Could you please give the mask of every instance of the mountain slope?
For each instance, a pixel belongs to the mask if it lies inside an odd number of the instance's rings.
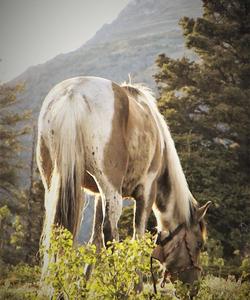
[[[177,22],[183,15],[192,16],[196,16],[200,14],[201,6],[200,0],[156,0],[133,0],[121,12],[115,21],[108,25],[104,25],[96,34],[93,38],[77,50],[66,54],[62,54],[43,64],[32,67],[16,78],[13,82],[21,81],[26,83],[26,89],[22,95],[22,109],[32,109],[36,118],[43,99],[53,85],[67,78],[82,75],[91,75],[103,77],[119,82],[124,81],[128,79],[130,73],[134,81],[143,82],[153,87],[155,86],[151,75],[155,72],[154,62],[157,55],[164,52],[173,57],[180,57],[184,52],[184,48],[182,34]]]

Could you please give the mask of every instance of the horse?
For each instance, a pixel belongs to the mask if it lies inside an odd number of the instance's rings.
[[[107,79],[82,76],[68,79],[56,85],[48,94],[43,102],[38,122],[37,162],[45,190],[45,218],[42,236],[42,242],[45,250],[49,248],[51,231],[54,224],[58,224],[71,231],[76,242],[81,221],[84,200],[80,188],[96,193],[93,231],[91,241],[100,249],[106,242],[114,239],[119,241],[118,222],[122,212],[123,199],[129,197],[135,199],[134,224],[134,238],[139,238],[144,235],[148,218],[153,208],[157,220],[158,244],[153,254],[172,274],[176,273],[185,282],[192,282],[199,277],[198,258],[204,239],[205,226],[203,221],[210,202],[200,208],[190,191],[175,146],[168,127],[158,108],[151,90],[142,85],[126,84],[119,85]],[[42,273],[46,274],[49,260],[45,253]]]

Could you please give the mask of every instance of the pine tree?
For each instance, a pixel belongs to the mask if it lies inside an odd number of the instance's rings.
[[[155,77],[160,91],[159,107],[166,117],[176,143],[191,189],[200,203],[210,200],[215,204],[210,210],[208,216],[210,235],[222,241],[226,255],[231,255],[234,250],[240,249],[242,254],[249,253],[250,225],[250,112],[250,0],[203,0],[203,17],[195,19],[183,17],[180,22],[183,30],[187,48],[193,50],[197,59],[193,61],[185,57],[175,60],[170,58],[163,54],[158,57],[157,62],[160,69]]]
[[[0,151],[1,155],[0,166],[0,255],[5,262],[14,264],[23,261],[30,263],[34,263],[38,257],[39,241],[40,238],[44,213],[43,207],[44,191],[43,186],[36,170],[35,155],[36,138],[35,133],[37,130],[34,125],[32,129],[31,112],[17,113],[18,109],[17,106],[18,102],[17,97],[18,93],[23,89],[23,85],[19,85],[12,87],[5,85],[0,85],[0,134],[1,140]],[[32,145],[31,149],[24,149],[24,144],[21,138],[28,134],[32,134]],[[24,161],[22,156],[23,150],[30,151],[30,161],[28,167],[23,164],[27,164],[27,159]],[[20,177],[29,178],[29,186],[28,188],[20,181]]]
[[[22,258],[23,252],[20,246],[24,235],[23,228],[23,223],[20,216],[25,210],[25,204],[23,200],[23,193],[20,188],[18,174],[23,166],[22,166],[20,157],[22,149],[20,138],[29,132],[29,128],[22,123],[31,117],[30,116],[29,112],[20,113],[16,113],[14,108],[15,108],[18,101],[17,98],[17,94],[23,89],[23,85],[17,85],[13,87],[5,85],[0,85],[0,137],[1,141],[0,148],[0,213],[1,246],[0,250],[2,259],[9,262],[15,262],[18,256]]]
[[[33,128],[32,141],[31,155],[30,166],[30,184],[29,189],[26,190],[24,195],[25,195],[26,210],[25,211],[24,216],[26,220],[26,232],[24,241],[23,246],[26,256],[25,261],[29,263],[36,263],[39,257],[38,253],[39,249],[39,245],[43,222],[44,213],[44,189],[37,167],[35,159],[36,155],[35,154],[37,135],[36,136],[37,128],[34,124]]]
[[[28,133],[28,127],[20,127],[19,124],[28,118],[29,114],[26,112],[22,114],[13,112],[13,108],[17,102],[16,94],[23,89],[23,85],[19,85],[12,87],[5,85],[0,85],[0,136],[1,140],[0,149],[1,156],[0,165],[0,176],[1,192],[7,195],[16,196],[16,187],[15,187],[17,180],[17,169],[21,167],[18,157],[21,151],[20,137]]]

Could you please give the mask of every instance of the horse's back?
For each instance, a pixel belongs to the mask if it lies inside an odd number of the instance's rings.
[[[65,80],[59,83],[52,88],[46,97],[44,101],[42,106],[41,113],[49,109],[54,105],[55,101],[60,101],[65,95],[69,95],[73,91],[83,97],[84,102],[86,97],[86,102],[93,107],[102,109],[107,108],[107,104],[112,105],[113,100],[112,96],[113,96],[112,86],[113,82],[109,80],[103,78],[95,77],[86,77],[82,76],[80,77],[76,77]]]
[[[84,122],[82,126],[86,127],[86,133],[90,131],[94,132],[94,136],[98,136],[100,141],[101,141],[111,134],[112,121],[115,110],[115,94],[114,89],[119,89],[119,87],[109,80],[97,77],[76,77],[65,80],[58,84],[49,92],[44,101],[40,112],[39,123],[41,129],[50,130],[51,122],[56,116],[60,114],[62,110],[59,106],[63,106],[67,105],[69,110],[77,100],[78,107],[84,107]]]

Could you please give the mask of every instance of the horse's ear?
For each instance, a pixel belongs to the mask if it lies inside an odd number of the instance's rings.
[[[208,201],[206,204],[201,207],[198,208],[196,212],[196,219],[198,222],[202,220],[204,217],[209,207],[212,203],[211,201]]]

